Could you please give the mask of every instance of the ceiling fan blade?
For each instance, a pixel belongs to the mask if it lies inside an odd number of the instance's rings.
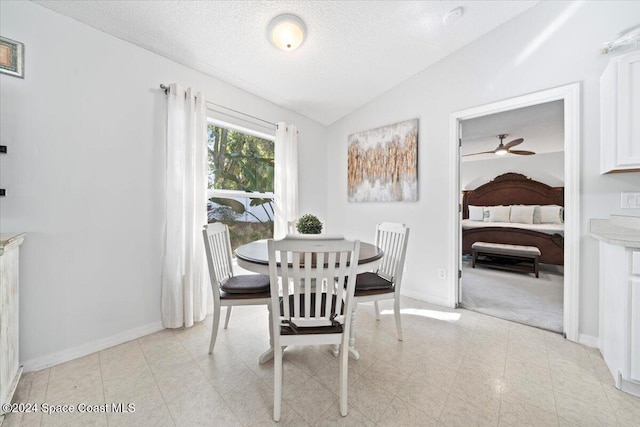
[[[524,150],[509,150],[508,152],[513,154],[522,155],[532,155],[536,154],[535,152]]]
[[[491,151],[489,151],[474,153],[462,155],[462,157],[477,155],[484,154],[492,154],[496,151],[493,150]]]
[[[524,140],[523,138],[519,138],[519,139],[512,140],[512,141],[506,144],[505,143],[505,148],[508,149],[517,145],[518,145],[525,141]]]

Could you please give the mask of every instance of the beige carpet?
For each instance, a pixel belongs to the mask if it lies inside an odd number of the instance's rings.
[[[560,333],[563,333],[563,276],[562,267],[541,264],[539,278],[523,272],[512,272],[493,269],[483,265],[472,269],[470,260],[463,260],[462,289],[462,306],[467,309],[528,325]]]

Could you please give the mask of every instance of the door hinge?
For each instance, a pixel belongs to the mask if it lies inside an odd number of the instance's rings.
[[[459,202],[459,213],[462,212],[462,206]]]
[[[463,146],[462,145],[462,140],[463,139],[459,138],[459,147]]]
[[[460,270],[458,270],[458,278],[461,279],[462,277],[462,271]]]

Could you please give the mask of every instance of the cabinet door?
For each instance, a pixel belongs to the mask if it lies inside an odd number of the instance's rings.
[[[633,380],[640,381],[640,278],[633,277],[630,282],[631,292],[630,291],[631,301],[631,314],[630,318],[631,322],[631,326],[630,330],[631,334],[630,341],[630,378]]]
[[[618,74],[618,151],[617,161],[618,165],[623,166],[640,167],[640,120],[637,119],[640,117],[640,51],[633,54],[626,55],[620,59]]]
[[[612,59],[601,76],[600,83],[601,135],[601,173],[607,173],[617,171],[635,171],[640,170],[640,120],[636,119],[640,116],[640,51],[635,51]]]
[[[634,275],[639,275],[640,277],[640,251],[633,251],[632,254],[632,262],[631,273]]]
[[[10,403],[11,395],[19,379],[19,358],[18,303],[18,260],[19,254],[17,245],[4,250],[0,258],[0,403]]]

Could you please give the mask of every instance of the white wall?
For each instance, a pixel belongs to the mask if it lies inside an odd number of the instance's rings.
[[[520,173],[532,179],[543,183],[553,187],[564,185],[564,152],[556,152],[554,153],[542,153],[531,156],[518,156],[514,155],[501,157],[496,156],[492,159],[464,162],[460,163],[460,185],[462,190],[471,190],[492,180],[499,175],[510,172]]]
[[[1,1],[0,8],[2,35],[25,43],[25,79],[0,75],[1,143],[8,146],[8,154],[1,156],[1,186],[8,190],[0,205],[0,230],[28,232],[21,253],[20,280],[20,359],[30,367],[67,358],[159,327],[162,232],[165,97],[158,84],[176,82],[201,89],[209,100],[273,122],[282,120],[299,126],[301,174],[301,209],[326,217],[326,174],[325,127],[236,88],[29,2]]]
[[[599,174],[599,77],[610,57],[598,54],[602,45],[638,23],[640,2],[589,1],[577,3],[561,2],[543,2],[379,97],[355,112],[330,126],[327,139],[329,157],[336,162],[335,172],[329,175],[328,220],[333,232],[341,232],[364,239],[371,238],[376,223],[384,220],[404,222],[412,228],[407,257],[408,270],[404,277],[403,290],[405,294],[438,303],[447,302],[447,280],[438,279],[437,269],[446,266],[448,252],[454,250],[447,224],[454,224],[446,215],[446,205],[453,178],[448,166],[449,114],[477,106],[579,81],[582,89],[581,128],[581,205],[580,334],[598,336],[598,266],[592,260],[598,256],[597,242],[588,235],[589,218],[607,218],[611,213],[640,215],[640,210],[620,210],[619,191],[640,191],[640,173],[628,173],[603,176]],[[415,203],[347,203],[346,151],[347,136],[352,133],[414,118],[419,117],[419,201]]]

